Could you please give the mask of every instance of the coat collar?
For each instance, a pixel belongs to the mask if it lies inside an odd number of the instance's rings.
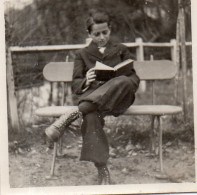
[[[118,47],[118,44],[117,43],[111,40],[109,40],[106,46],[106,48],[104,54],[100,53],[98,48],[96,44],[92,41],[86,49],[87,52],[92,55],[100,59],[102,59],[109,55],[109,54],[116,53],[118,49],[117,45]]]

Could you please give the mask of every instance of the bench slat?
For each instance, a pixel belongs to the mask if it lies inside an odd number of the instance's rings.
[[[155,60],[153,61],[145,61],[139,62],[141,61],[135,61],[134,63],[134,67],[137,73],[141,80],[157,80],[172,79],[176,74],[176,67],[172,61],[166,60]],[[72,77],[74,64],[73,62],[51,62],[47,64],[43,70],[43,74],[46,80],[54,82],[70,82],[72,81]]]
[[[167,60],[156,60],[152,61],[135,61],[134,63],[134,67],[136,71],[138,76],[139,76],[141,80],[160,80],[171,79],[175,77],[177,71],[176,68],[175,64],[171,61]]]
[[[125,115],[161,115],[172,114],[176,114],[182,112],[182,108],[178,106],[168,105],[133,105],[128,108],[124,114]],[[36,110],[36,115],[40,116],[49,117],[58,117],[68,112],[69,114],[72,110],[76,110],[76,106],[53,106],[49,107],[39,108],[40,109]]]
[[[163,115],[176,114],[182,112],[182,108],[178,106],[168,105],[133,105],[128,108],[124,114],[125,115]]]
[[[54,82],[71,82],[72,80],[72,76],[74,64],[73,62],[50,62],[44,67],[43,72],[44,78],[49,81]]]

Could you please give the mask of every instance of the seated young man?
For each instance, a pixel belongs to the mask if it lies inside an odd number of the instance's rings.
[[[86,48],[79,50],[76,56],[74,64],[73,80],[72,87],[73,91],[79,98],[78,108],[71,113],[62,115],[58,120],[45,130],[48,137],[53,141],[57,141],[62,134],[67,126],[73,121],[81,115],[83,118],[81,129],[83,141],[80,160],[93,162],[98,170],[98,184],[110,184],[110,175],[107,167],[107,163],[109,156],[109,147],[106,135],[103,130],[104,122],[104,117],[107,115],[112,115],[117,116],[123,113],[129,106],[133,104],[135,97],[135,93],[139,85],[139,79],[133,67],[126,76],[124,75],[116,77],[104,82],[97,81],[94,69],[96,61],[98,61],[113,67],[121,62],[131,58],[131,56],[126,46],[115,42],[110,39],[111,29],[109,18],[105,13],[94,13],[87,19],[87,29],[89,36],[93,41]]]

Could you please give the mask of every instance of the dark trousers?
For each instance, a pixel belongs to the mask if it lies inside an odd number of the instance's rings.
[[[103,131],[104,121],[103,117],[96,111],[84,115],[81,130],[83,139],[83,143],[81,152],[81,156],[80,160],[92,161],[92,162],[100,164],[106,164],[109,157],[109,148],[107,138],[105,132]]]
[[[121,76],[113,79],[107,82],[96,90],[85,97],[82,98],[79,105],[79,109],[83,115],[83,120],[81,129],[83,141],[80,160],[90,161],[101,164],[106,164],[109,157],[109,148],[107,138],[105,132],[103,131],[104,121],[104,116],[111,114],[116,115],[120,114],[126,110],[134,101],[135,97],[135,92],[137,88],[136,84],[132,82],[125,76]]]

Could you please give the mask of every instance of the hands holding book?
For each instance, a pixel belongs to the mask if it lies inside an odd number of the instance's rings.
[[[86,74],[86,84],[84,85],[89,86],[90,86],[90,84],[96,80],[96,76],[94,68],[93,68],[89,70],[88,70]]]
[[[113,67],[111,67],[102,63],[97,61],[94,67],[87,71],[86,76],[86,81],[85,86],[88,87],[92,84],[91,83],[95,81],[96,80],[100,82],[104,82],[109,80],[115,77],[117,77],[123,75],[127,76],[131,74],[132,74],[133,64],[134,61],[132,59],[128,59],[120,63]]]
[[[131,59],[124,60],[126,61],[121,62],[115,66],[113,67],[107,65],[97,61],[95,66],[94,69],[97,81],[107,81],[115,77],[122,76],[122,75],[127,76],[132,74],[133,70],[133,62],[135,62]]]

